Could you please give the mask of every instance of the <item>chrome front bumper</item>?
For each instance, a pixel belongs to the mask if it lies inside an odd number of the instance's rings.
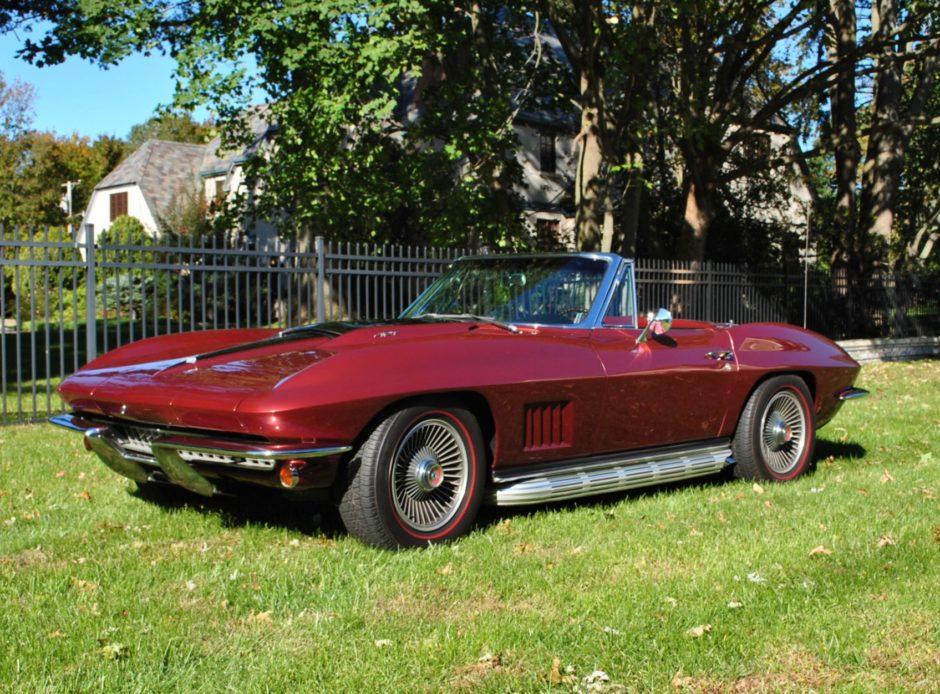
[[[112,470],[139,483],[159,479],[156,473],[162,473],[167,480],[193,492],[206,496],[213,496],[217,491],[215,484],[194,468],[194,464],[216,466],[224,472],[224,468],[273,472],[279,461],[305,460],[342,454],[351,450],[351,446],[300,448],[267,447],[256,443],[212,438],[168,430],[130,425],[115,426],[88,422],[73,414],[62,414],[51,418],[50,423],[84,433],[86,444]]]

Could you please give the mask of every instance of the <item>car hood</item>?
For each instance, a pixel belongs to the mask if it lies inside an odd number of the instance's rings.
[[[370,360],[381,361],[380,353],[393,346],[400,348],[411,342],[433,343],[480,331],[487,333],[506,332],[500,327],[473,323],[404,321],[376,324],[334,323],[280,332],[273,330],[233,330],[163,336],[137,342],[109,353],[78,371],[60,384],[59,393],[74,410],[161,424],[223,430],[237,430],[242,427],[236,413],[241,402],[249,397],[255,401],[277,390],[323,362],[339,355],[367,350]]]

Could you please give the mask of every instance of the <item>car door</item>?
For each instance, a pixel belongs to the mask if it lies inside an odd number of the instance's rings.
[[[605,369],[603,425],[610,450],[626,450],[713,439],[719,436],[728,413],[728,399],[735,370],[731,341],[726,329],[704,324],[676,328],[666,334],[651,336],[647,342],[636,343],[640,331],[636,329],[609,327],[595,329],[593,336],[594,347]]]

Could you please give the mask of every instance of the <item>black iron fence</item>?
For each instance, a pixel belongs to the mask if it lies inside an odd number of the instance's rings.
[[[235,247],[224,238],[200,243],[185,238],[172,243],[145,241],[121,244],[78,245],[59,229],[26,234],[15,229],[0,233],[1,285],[0,296],[0,424],[40,419],[61,407],[53,389],[59,380],[97,355],[131,341],[160,334],[211,329],[264,326],[288,327],[306,322],[343,319],[378,320],[394,318],[460,254],[462,250],[332,243],[321,238],[271,251]],[[937,279],[887,275],[852,284],[823,275],[754,275],[734,265],[707,262],[699,264],[639,259],[637,263],[638,301],[643,310],[664,306],[680,317],[733,322],[780,321],[804,325],[835,338],[940,335],[940,284]]]

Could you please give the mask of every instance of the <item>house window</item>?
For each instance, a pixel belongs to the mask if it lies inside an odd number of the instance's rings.
[[[540,150],[540,171],[544,173],[556,173],[556,157],[555,134],[550,132],[542,132],[539,134]]]
[[[546,251],[563,250],[564,246],[560,238],[560,223],[558,219],[542,218],[536,218],[536,225],[537,249]]]
[[[226,195],[225,192],[225,182],[223,178],[219,178],[212,181],[213,186],[212,191],[212,197],[209,203],[209,208],[210,212],[217,212],[223,209]]]
[[[121,192],[119,193],[112,193],[110,196],[110,221],[114,221],[119,217],[124,216],[128,214],[128,192]]]

